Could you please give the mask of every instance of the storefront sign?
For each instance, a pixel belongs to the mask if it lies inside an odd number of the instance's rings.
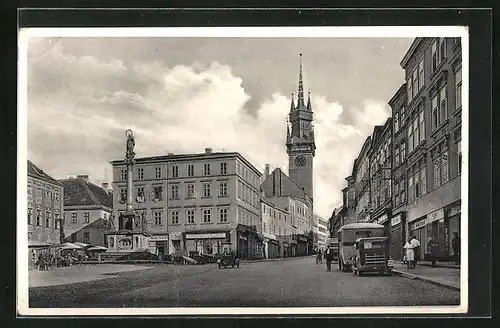
[[[427,224],[432,223],[432,222],[440,220],[444,218],[444,209],[440,209],[440,210],[433,212],[429,214],[428,213],[427,220],[428,220]]]
[[[151,237],[150,235],[150,240],[153,241],[168,241],[168,235],[152,235]]]
[[[400,214],[397,216],[392,218],[391,221],[391,226],[395,226],[401,223],[401,214]]]
[[[186,239],[219,239],[226,238],[226,233],[213,233],[209,234],[186,234]]]
[[[428,219],[427,217],[414,223],[413,224],[411,230],[416,230],[426,226],[428,223]]]
[[[376,222],[377,224],[381,224],[385,223],[388,219],[388,218],[387,214],[384,214],[384,215],[377,219]]]
[[[181,240],[182,238],[182,233],[180,232],[176,232],[178,233],[174,233],[170,234],[170,239],[173,240]]]
[[[461,208],[460,204],[453,206],[449,209],[448,213],[448,217],[451,217],[457,215],[461,213]]]

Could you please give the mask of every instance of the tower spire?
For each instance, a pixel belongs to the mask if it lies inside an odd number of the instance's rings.
[[[294,111],[295,107],[294,100],[294,94],[292,93],[291,105],[290,112],[290,113]]]
[[[300,59],[299,74],[298,96],[298,108],[303,107],[305,106],[304,101],[303,79],[302,70],[302,53],[299,54]]]

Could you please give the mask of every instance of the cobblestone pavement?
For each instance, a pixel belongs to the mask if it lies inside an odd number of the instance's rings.
[[[117,272],[111,278],[64,285],[30,288],[29,295],[30,307],[201,307],[249,307],[346,306],[366,306],[459,305],[459,292],[417,280],[410,279],[400,276],[391,276],[365,275],[358,277],[350,273],[339,272],[335,265],[331,272],[327,272],[324,265],[316,265],[313,256],[283,261],[274,261],[250,263],[242,263],[240,268],[217,269],[215,265],[155,265],[151,268],[137,271]]]

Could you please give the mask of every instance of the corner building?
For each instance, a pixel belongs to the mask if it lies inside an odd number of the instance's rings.
[[[399,124],[407,135],[405,167],[406,181],[406,214],[407,236],[415,235],[421,242],[421,258],[426,259],[428,252],[427,243],[431,235],[438,243],[438,259],[447,261],[453,253],[451,245],[453,233],[460,233],[461,193],[461,170],[462,166],[461,141],[462,84],[461,73],[461,47],[460,38],[416,38],[401,62],[401,67],[405,70],[406,82],[406,106],[403,110],[403,122],[401,122],[401,107],[397,113],[399,117],[394,116],[394,122]],[[401,184],[397,187],[401,189]]]
[[[188,254],[195,252],[202,254],[215,254],[221,251],[221,243],[230,242],[243,259],[262,258],[262,247],[259,184],[261,173],[240,154],[233,152],[214,152],[208,147],[203,154],[171,154],[164,156],[135,159],[133,185],[135,196],[134,208],[141,218],[141,223],[150,234],[150,251],[159,254]],[[119,199],[117,212],[125,211],[126,181],[123,179],[115,185],[121,190],[115,201]],[[112,162],[117,175],[121,178],[127,178],[120,175],[125,168],[123,161]]]

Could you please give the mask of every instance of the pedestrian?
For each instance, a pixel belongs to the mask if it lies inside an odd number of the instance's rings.
[[[460,263],[460,238],[458,232],[454,232],[454,236],[452,240],[453,257],[454,257],[455,263],[457,265],[461,264]]]
[[[317,254],[316,260],[316,264],[322,263],[322,250],[320,249],[318,249]]]
[[[324,257],[326,261],[327,269],[327,271],[331,271],[331,263],[333,259],[333,250],[330,245],[327,245],[327,249],[325,251]]]
[[[420,242],[417,240],[415,235],[413,235],[410,243],[411,243],[412,248],[414,253],[413,266],[413,268],[415,268],[418,260],[420,260]]]
[[[404,248],[406,251],[406,259],[407,269],[411,269],[413,268],[412,264],[414,260],[414,252],[413,247],[411,243],[412,239],[410,238],[408,238],[408,240],[404,246]]]
[[[432,265],[432,267],[436,267],[437,256],[436,251],[436,245],[435,240],[433,236],[430,236],[428,241],[427,244],[427,248],[428,252]]]

